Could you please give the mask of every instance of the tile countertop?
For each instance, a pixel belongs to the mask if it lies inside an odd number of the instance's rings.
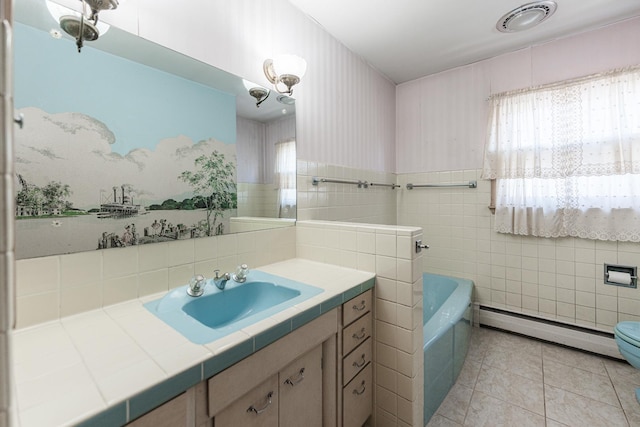
[[[248,327],[205,345],[194,344],[144,308],[143,303],[159,298],[165,294],[157,294],[15,331],[12,342],[15,391],[17,398],[18,425],[22,427],[70,425],[121,425],[136,418],[197,383],[210,377],[236,362],[373,286],[375,274],[301,259],[292,259],[256,269],[325,289],[323,293]]]

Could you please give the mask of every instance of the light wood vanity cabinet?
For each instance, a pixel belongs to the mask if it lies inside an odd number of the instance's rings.
[[[238,399],[215,416],[215,427],[278,427],[293,427],[297,426],[312,427],[322,427],[322,346],[320,345],[300,358],[296,360],[242,397]]]
[[[372,304],[372,291],[370,290],[343,304],[342,354],[342,427],[361,427],[372,413],[372,391],[373,387],[372,366],[372,314],[371,310]]]
[[[338,310],[334,309],[290,333],[248,357],[219,373],[207,381],[208,395],[208,413],[215,427],[260,426],[303,427],[322,427],[325,407],[328,403],[323,397],[324,385],[330,383],[329,376],[335,376],[335,350],[333,360],[326,360],[323,370],[323,353],[329,348],[335,348],[338,326]]]
[[[134,421],[129,425],[136,427],[188,426],[193,427],[334,427],[361,427],[371,415],[373,386],[372,365],[373,340],[372,335],[372,291],[369,290],[288,334]]]

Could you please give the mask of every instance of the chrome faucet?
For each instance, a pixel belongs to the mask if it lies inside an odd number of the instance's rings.
[[[204,291],[204,288],[206,284],[206,280],[204,276],[198,274],[194,276],[190,279],[189,286],[187,289],[187,294],[193,297],[198,297],[202,295]]]
[[[221,289],[219,290],[224,290],[224,289],[226,285],[227,281],[231,279],[231,277],[229,273],[224,273],[220,276],[220,270],[216,269],[215,271],[214,269],[215,276],[213,279],[213,281],[217,288]]]

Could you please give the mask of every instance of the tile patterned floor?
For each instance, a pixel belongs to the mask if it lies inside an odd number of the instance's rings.
[[[428,427],[494,426],[517,427],[599,427],[640,427],[640,405],[635,399],[635,388],[640,386],[640,372],[624,362],[620,362],[486,328],[476,328],[473,332],[470,349],[463,369],[456,383],[436,413],[429,422]]]

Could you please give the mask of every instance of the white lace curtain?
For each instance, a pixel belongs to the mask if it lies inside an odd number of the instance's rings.
[[[552,85],[495,95],[490,98],[491,108],[484,163],[483,179],[496,179],[495,228],[498,232],[545,237],[569,237],[640,242],[640,66],[592,76]]]
[[[278,192],[278,218],[295,218],[296,192],[296,151],[295,140],[291,139],[277,143],[276,146],[275,182]]]

